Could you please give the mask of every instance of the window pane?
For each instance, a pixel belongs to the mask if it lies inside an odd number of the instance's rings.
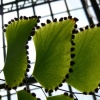
[[[11,100],[18,100],[17,97],[17,96],[18,95],[14,94],[12,95],[11,96]]]
[[[85,1],[88,6],[91,6],[91,4],[90,0],[87,0]]]
[[[5,80],[4,73],[2,71],[0,74],[0,79],[1,79]],[[0,84],[4,83],[6,81],[0,81]]]
[[[53,13],[57,13],[67,11],[66,8],[64,1],[64,0],[63,1],[59,1],[53,2],[51,3],[52,11]]]
[[[28,42],[29,47],[28,52],[29,50],[29,60],[31,61],[31,65],[30,63],[31,67],[30,70],[27,74],[29,75],[27,76],[31,76],[33,71],[35,62],[36,56],[35,46],[34,45],[33,40],[32,40]]]
[[[2,96],[2,100],[8,100],[7,97],[7,96],[3,97]]]
[[[89,7],[88,10],[90,16],[93,20],[96,25],[98,22],[98,21],[94,12],[93,8],[91,7]]]
[[[3,11],[5,12],[9,12],[7,11],[11,10],[12,5],[10,3],[9,5],[3,6]]]
[[[26,17],[30,16],[33,16],[33,11],[31,6],[30,8],[19,10],[19,15],[22,16],[28,16]]]
[[[12,10],[16,10],[17,9],[16,4],[13,4],[12,6]]]
[[[82,6],[81,2],[79,1],[81,0],[66,0],[68,5],[68,7],[70,10],[78,8],[81,8]]]
[[[14,12],[6,13],[4,15],[4,24],[8,24],[8,23],[10,20],[15,18],[16,16],[17,18],[17,12],[15,10]],[[7,47],[6,37],[5,39],[5,44]]]
[[[22,2],[18,2],[18,8],[20,8],[24,6],[24,1],[20,1]]]
[[[10,89],[10,94],[15,94],[16,92],[16,91],[12,89],[11,91]]]
[[[4,24],[7,24],[9,20],[10,21],[12,19],[14,19],[14,17],[17,17],[17,12],[15,11],[13,12],[12,12],[4,14]]]
[[[0,95],[3,96],[7,95],[7,91],[3,89],[0,89]]]
[[[0,48],[0,70],[2,70],[4,66],[4,59],[3,52],[3,48]]]
[[[8,3],[16,0],[3,0],[3,3]]]
[[[100,89],[97,94],[96,92],[96,95],[99,95],[95,97],[98,99],[96,100],[100,100]]]
[[[96,0],[97,4],[100,4],[100,0]]]
[[[29,59],[31,62],[35,62],[36,56],[35,46],[34,45],[33,40],[32,40],[28,42],[29,47],[28,52],[29,50]]]
[[[39,16],[45,16],[50,15],[50,10],[48,4],[42,4],[44,5],[40,5],[35,7],[36,15]]]
[[[70,12],[73,17],[77,17],[79,20],[77,23],[78,27],[80,28],[81,27],[85,27],[83,26],[89,25],[88,21],[84,12],[83,9],[78,10],[72,11]]]
[[[32,5],[33,4],[29,1],[26,1],[24,7],[27,7]]]
[[[44,2],[44,0],[33,0],[33,2],[36,2],[38,4]]]
[[[0,26],[0,48],[4,47],[3,46],[3,42],[2,35],[2,28]]]

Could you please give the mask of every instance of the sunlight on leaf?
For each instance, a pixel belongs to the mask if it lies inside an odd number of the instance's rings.
[[[20,19],[16,21],[11,22],[6,29],[5,36],[6,34],[7,44],[7,55],[6,60],[3,71],[4,71],[4,72],[6,83],[10,87],[18,86],[25,76],[24,75],[26,71],[27,65],[27,61],[26,48],[25,48],[27,40],[28,40],[28,36],[30,36],[30,32],[31,32],[33,27],[35,26],[37,22],[37,18],[26,19],[22,18],[24,19]]]
[[[62,95],[53,96],[49,97],[47,97],[47,100],[74,100],[73,96],[72,99],[70,96],[62,94]]]
[[[33,94],[26,92],[28,91],[22,90],[17,92],[18,100],[37,100],[37,98],[33,96],[31,95]]]
[[[81,32],[79,32],[79,33],[75,35],[75,37],[74,41],[76,45],[75,46],[75,50],[74,52],[76,56],[75,57],[73,60],[75,61],[75,65],[72,66],[73,71],[72,75],[71,72],[69,75],[69,79],[67,81],[68,83],[77,89],[83,92],[87,92],[87,93],[95,91],[96,92],[98,91],[97,87],[100,82],[100,27],[95,26],[94,28],[90,28]]]
[[[58,86],[62,82],[65,77],[66,73],[67,74],[70,67],[70,59],[71,61],[70,54],[71,43],[70,41],[72,33],[72,29],[74,28],[75,22],[76,21],[68,19],[58,22],[52,22],[44,26],[37,30],[33,38],[36,50],[36,61],[34,70],[33,74],[34,76],[43,87],[48,90],[51,90]]]

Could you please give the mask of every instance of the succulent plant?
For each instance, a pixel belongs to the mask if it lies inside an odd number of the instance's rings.
[[[40,21],[40,16],[32,16],[28,17],[24,16],[19,17],[21,18],[15,18],[8,22],[8,24],[5,24],[3,30],[6,37],[7,43],[7,55],[5,64],[3,70],[5,78],[5,89],[15,89],[18,97],[18,100],[40,100],[41,97],[38,98],[35,93],[30,93],[30,91],[26,89],[18,91],[16,90],[18,86],[22,86],[23,84],[27,84],[27,72],[29,72],[31,66],[30,65],[30,61],[28,55],[28,51],[29,47],[28,45],[28,41],[32,40],[35,46],[36,54],[36,59],[32,76],[41,84],[40,89],[44,88],[46,93],[47,92],[51,92],[59,90],[59,89],[63,84],[64,83],[68,84],[72,86],[84,94],[86,94],[90,95],[98,92],[100,84],[100,52],[100,24],[87,26],[84,28],[78,28],[76,22],[79,20],[76,18],[71,16],[65,17],[63,17],[58,20],[56,18],[52,21],[48,20],[46,22],[48,23],[41,23],[41,26],[37,26]],[[65,89],[65,93],[55,96],[46,97],[47,100],[78,100],[78,98],[74,95],[74,91],[73,93],[68,92]]]

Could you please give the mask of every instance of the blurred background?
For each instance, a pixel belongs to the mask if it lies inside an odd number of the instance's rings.
[[[87,25],[94,24],[98,24],[96,23],[100,22],[100,0],[0,0],[0,70],[2,70],[3,69],[6,56],[7,46],[6,40],[3,32],[2,31],[3,25],[8,23],[9,20],[16,18],[14,17],[27,16],[32,16],[34,15],[41,16],[41,22],[43,22],[45,23],[47,19],[53,20],[55,18],[66,17],[70,15],[74,17],[76,17],[80,20],[77,23],[78,27],[84,27]],[[12,90],[9,91],[4,89],[5,87],[4,83],[5,84],[3,72],[0,75],[0,95],[2,96],[2,100],[17,100],[17,98],[16,91]],[[82,92],[78,91],[74,88],[69,86],[70,85],[62,84],[64,85],[60,88],[70,91],[76,92],[78,93],[74,95],[79,99],[77,100],[100,100],[100,91],[96,94],[94,94],[98,96],[90,95],[77,94]],[[36,82],[36,80],[32,77],[31,76],[32,71],[28,72],[29,82],[30,83],[34,82],[32,83],[36,86],[29,85],[26,86],[30,91],[36,93],[37,97],[40,98],[42,99],[40,100],[46,100],[43,90],[39,89],[41,88],[36,87],[41,85],[40,84]],[[34,69],[35,58],[36,56],[34,45],[32,40],[29,43],[30,48],[29,49],[29,56],[31,63],[32,69]],[[50,93],[46,93],[47,96],[56,95],[64,93],[64,91],[59,90],[56,92]],[[23,89],[25,86],[17,88],[17,91]]]

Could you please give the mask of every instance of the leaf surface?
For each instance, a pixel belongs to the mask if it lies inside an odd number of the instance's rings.
[[[17,92],[18,100],[37,100],[37,98],[36,98],[33,96],[31,96],[33,95],[24,90],[19,91]]]
[[[10,87],[18,86],[22,81],[25,76],[24,75],[26,71],[27,65],[27,61],[26,48],[25,48],[27,40],[28,40],[28,36],[30,36],[30,32],[31,32],[33,27],[34,27],[37,22],[37,18],[33,18],[29,19],[23,19],[12,22],[8,26],[6,29],[5,36],[6,34],[7,44],[7,55],[6,60],[3,71],[4,71],[4,72],[6,83]]]
[[[72,59],[76,62],[75,63],[72,67],[73,71],[74,72],[69,74],[69,79],[67,81],[68,83],[77,89],[83,92],[88,92],[86,93],[93,92],[96,88],[97,90],[98,85],[100,82],[100,27],[93,27],[95,28],[90,28],[81,32],[79,32],[79,33],[75,35],[75,37],[74,41],[76,45],[75,46],[75,51],[73,52],[76,56]]]
[[[36,50],[36,58],[35,67],[33,73],[33,75],[44,88],[48,90],[52,90],[56,87],[61,83],[62,83],[63,79],[64,79],[66,74],[67,74],[70,67],[70,59],[71,61],[70,55],[70,51],[71,45],[70,41],[72,33],[72,29],[74,28],[75,22],[76,21],[68,19],[60,22],[52,22],[43,27],[42,27],[36,31],[36,33],[33,38]]]
[[[53,97],[47,97],[47,100],[73,100],[75,99],[70,97],[70,96],[65,95],[61,94],[63,95],[51,96]]]

